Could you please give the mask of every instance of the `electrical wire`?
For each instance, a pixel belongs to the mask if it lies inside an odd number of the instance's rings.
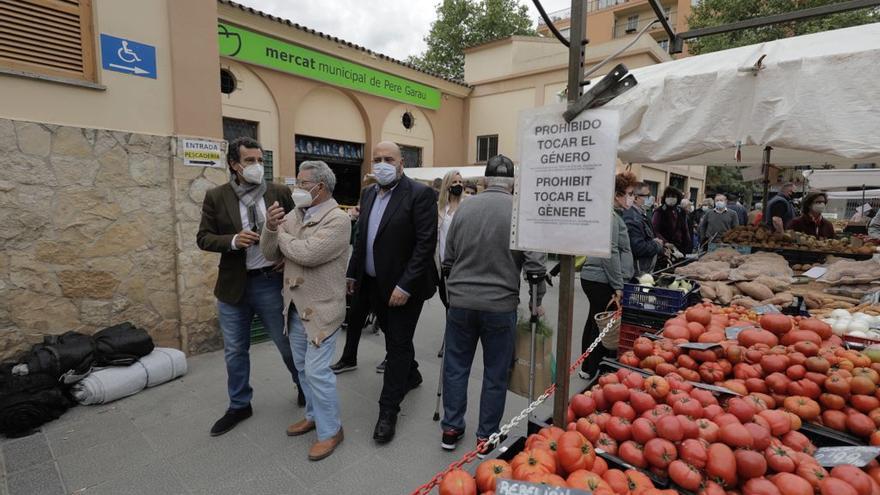
[[[545,11],[540,2],[540,0],[532,0],[535,6],[541,16],[543,20],[550,30],[554,35],[561,43],[567,47],[570,47],[570,43],[557,29],[554,24]]]
[[[617,57],[632,46],[655,24],[660,21],[656,19],[641,29],[641,31],[629,43],[586,71],[583,76],[584,80],[594,73],[610,61]]]

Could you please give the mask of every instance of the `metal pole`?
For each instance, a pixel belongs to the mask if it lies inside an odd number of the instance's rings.
[[[562,255],[560,261],[559,306],[556,353],[558,363],[567,363],[571,355],[571,344],[573,327],[574,293],[574,257],[570,255]],[[567,95],[569,103],[579,98],[583,72],[584,48],[586,31],[585,0],[571,0],[571,19]],[[554,424],[565,429],[569,397],[569,377],[565,367],[557,364],[556,375],[556,391],[554,397]]]
[[[537,291],[536,284],[531,276],[529,278],[529,290],[530,300],[529,304],[530,312],[530,362],[529,373],[528,396],[529,405],[533,402],[535,398],[534,390],[535,386],[536,362],[536,339],[538,319],[536,295]]]
[[[763,205],[763,222],[767,224],[767,215],[769,211],[768,207],[769,185],[770,159],[772,147],[766,146],[763,151],[762,167],[763,171],[763,193],[762,197]],[[773,225],[771,221],[769,225]]]

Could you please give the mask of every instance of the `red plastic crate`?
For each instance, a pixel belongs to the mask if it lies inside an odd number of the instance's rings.
[[[647,333],[653,333],[657,331],[655,328],[637,325],[623,321],[622,321],[620,326],[618,350],[618,356],[628,351],[632,350],[634,342],[637,338]]]

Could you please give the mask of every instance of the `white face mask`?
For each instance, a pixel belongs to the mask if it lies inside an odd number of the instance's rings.
[[[665,204],[668,206],[675,206],[678,202],[677,198],[675,197],[667,197],[665,200]]]
[[[701,208],[704,212],[709,210],[709,207],[705,205],[704,204]]]
[[[645,207],[650,207],[654,205],[654,198],[655,197],[651,196],[647,198],[646,197],[644,204]]]
[[[397,178],[397,169],[394,165],[383,162],[372,164],[372,172],[379,184],[385,186],[393,183]]]
[[[627,208],[631,208],[633,206],[634,202],[634,197],[632,196],[626,196],[625,201],[626,206]]]
[[[727,207],[726,202],[718,201],[716,201],[715,204],[715,208],[718,210],[723,210]]]
[[[813,203],[812,208],[813,212],[818,213],[820,214],[824,212],[826,208],[826,204],[822,203]]]
[[[254,163],[245,167],[241,174],[244,180],[252,184],[261,184],[263,180],[264,174],[264,168],[262,164],[258,163]]]
[[[306,190],[299,188],[295,188],[292,193],[292,199],[294,203],[297,208],[306,208],[312,205],[313,200],[311,192],[314,187],[310,190]]]

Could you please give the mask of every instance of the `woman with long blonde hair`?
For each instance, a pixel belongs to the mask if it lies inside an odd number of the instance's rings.
[[[445,291],[445,280],[440,269],[445,254],[446,236],[453,219],[455,213],[460,204],[463,197],[464,183],[461,175],[458,170],[451,170],[445,174],[440,187],[438,202],[438,245],[436,251],[437,254],[436,265],[439,272],[440,287],[439,289],[441,300],[448,309],[448,303]]]

